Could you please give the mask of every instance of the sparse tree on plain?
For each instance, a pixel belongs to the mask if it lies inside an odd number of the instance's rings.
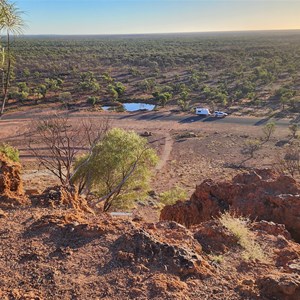
[[[264,132],[265,140],[266,142],[270,140],[271,136],[274,134],[276,127],[275,123],[273,122],[269,122],[262,128],[263,134]]]
[[[290,175],[294,178],[295,175],[300,173],[300,153],[299,144],[295,145],[292,145],[288,147],[282,157],[278,157],[276,160],[277,166],[277,170],[282,173]]]

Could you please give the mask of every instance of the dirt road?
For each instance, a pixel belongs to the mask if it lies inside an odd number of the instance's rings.
[[[206,117],[202,116],[194,115],[190,113],[175,113],[168,111],[152,111],[148,112],[144,111],[140,111],[131,113],[126,112],[122,113],[108,112],[91,112],[75,110],[71,110],[67,112],[71,118],[83,118],[81,117],[99,118],[108,117],[115,120],[122,121],[129,120],[143,122],[173,122],[181,125],[185,125],[189,124],[197,127],[205,124],[218,125],[223,125],[227,124],[233,126],[252,126],[256,127],[265,125],[268,122],[272,121],[279,127],[287,127],[293,123],[299,123],[300,122],[299,118],[291,119],[285,119],[266,117],[262,118],[241,116],[229,116],[225,118]],[[66,111],[48,109],[33,109],[28,111],[11,113],[4,115],[0,121],[15,120],[25,120],[38,118],[44,115],[58,113],[56,114],[66,113]]]

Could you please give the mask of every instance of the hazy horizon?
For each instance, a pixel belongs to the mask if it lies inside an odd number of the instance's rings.
[[[216,31],[182,32],[163,32],[141,33],[125,33],[117,34],[119,33],[104,34],[106,33],[98,34],[91,34],[87,33],[81,34],[74,33],[60,34],[56,33],[50,34],[52,33],[42,34],[44,33],[36,34],[31,34],[25,33],[21,35],[23,36],[78,36],[104,36],[102,37],[109,36],[136,36],[167,35],[206,35],[213,34],[211,35],[218,34],[239,34],[239,33],[243,34],[260,33],[264,34],[273,33],[290,33],[299,32],[300,34],[300,29],[277,29],[265,30],[261,30],[257,29],[259,30],[250,30],[222,31]]]
[[[24,17],[28,26],[24,32],[28,35],[120,35],[143,34],[200,33],[221,32],[266,31],[300,30],[300,20],[299,16],[300,6],[300,0],[222,0],[111,0],[18,0],[17,4],[25,13]]]

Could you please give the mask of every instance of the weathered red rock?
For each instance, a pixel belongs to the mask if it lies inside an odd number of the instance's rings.
[[[271,170],[263,169],[265,170],[257,170],[235,176],[232,181],[222,182],[218,183],[211,180],[206,180],[195,188],[196,190],[189,201],[183,202],[179,201],[174,206],[167,206],[162,210],[160,220],[172,220],[182,224],[188,227],[209,220],[223,212],[231,209],[243,215],[248,216],[252,219],[271,221],[277,223],[285,225],[295,239],[300,240],[300,185],[291,177],[279,174]]]
[[[236,236],[226,228],[220,224],[219,220],[213,220],[204,222],[200,225],[193,227],[192,230],[194,232],[194,237],[201,245],[203,249],[206,253],[222,254],[233,248],[238,244],[238,240]]]
[[[267,275],[263,277],[257,279],[257,284],[261,291],[263,296],[271,297],[269,298],[272,299],[295,300],[300,299],[300,276],[293,274],[281,274],[277,275]]]
[[[74,187],[70,188],[66,188],[58,185],[59,186],[50,187],[43,191],[43,193],[33,198],[32,199],[33,203],[39,206],[50,207],[64,207],[73,208],[79,211],[94,213],[92,209],[89,205],[86,199],[80,196],[76,188]]]
[[[21,165],[8,159],[4,154],[0,154],[0,208],[11,208],[28,203],[28,199],[24,195],[23,186],[21,178]]]
[[[114,247],[115,258],[120,262],[131,265],[138,262],[143,264],[146,268],[153,270],[163,269],[168,273],[175,274],[179,276],[193,275],[202,277],[210,274],[210,265],[203,259],[201,245],[194,238],[192,232],[180,225],[174,222],[160,222],[155,229],[136,229],[129,233],[123,235],[114,243]]]

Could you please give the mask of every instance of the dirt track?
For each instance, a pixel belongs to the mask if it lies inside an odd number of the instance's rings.
[[[173,144],[173,139],[169,133],[166,133],[164,138],[165,142],[162,154],[160,157],[160,161],[157,166],[156,169],[157,172],[161,170],[165,165],[169,159],[172,150]]]
[[[229,132],[242,132],[246,131],[253,134],[261,131],[261,126],[265,124],[269,121],[274,121],[277,125],[277,132],[285,132],[292,120],[284,119],[275,120],[267,118],[241,117],[228,117],[224,119],[205,118],[190,114],[182,113],[172,113],[169,111],[125,113],[104,112],[70,111],[64,111],[46,108],[47,109],[34,109],[27,111],[15,112],[4,115],[0,121],[0,140],[12,136],[10,135],[22,134],[24,129],[32,120],[51,115],[68,113],[70,119],[75,121],[84,118],[99,119],[107,118],[111,119],[115,126],[131,129],[159,131],[166,130],[187,130],[191,131],[196,130],[214,131],[215,130]]]

